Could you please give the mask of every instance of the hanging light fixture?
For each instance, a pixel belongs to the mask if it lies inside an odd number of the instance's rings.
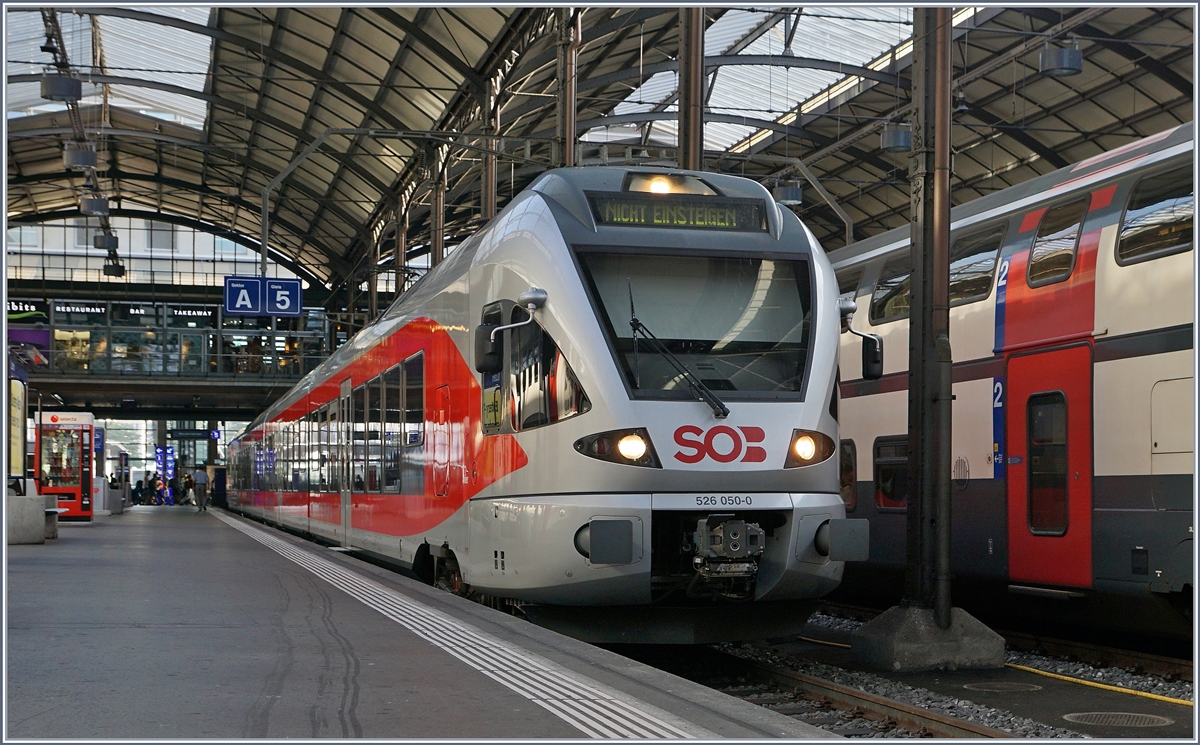
[[[791,181],[786,182],[780,182],[776,184],[772,191],[772,195],[777,203],[786,206],[798,206],[802,204],[802,188],[797,182]]]
[[[883,151],[892,153],[907,152],[912,150],[912,133],[910,129],[902,125],[895,128],[886,124],[881,134],[880,146]]]
[[[1083,68],[1083,58],[1077,42],[1073,48],[1052,47],[1047,39],[1043,50],[1039,56],[1039,69],[1042,74],[1054,77],[1062,77],[1074,75],[1081,73]]]
[[[954,115],[968,112],[971,110],[966,101],[965,92],[960,91],[957,98],[956,107],[952,113]]]
[[[91,197],[81,197],[80,202],[80,213],[87,216],[105,216],[109,215],[109,205],[108,198],[102,195]]]
[[[41,78],[41,97],[48,100],[67,102],[79,102],[82,98],[82,80],[55,74],[44,74]]]

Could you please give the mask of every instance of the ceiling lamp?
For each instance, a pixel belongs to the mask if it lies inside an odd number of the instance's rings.
[[[966,100],[965,93],[960,91],[957,98],[956,106],[951,115],[956,115],[969,112],[971,110]]]
[[[881,134],[880,146],[883,151],[892,153],[907,152],[911,151],[912,147],[912,134],[911,129],[901,126],[893,128],[885,124],[884,128]]]
[[[773,187],[772,194],[777,203],[786,206],[798,206],[802,204],[802,188],[797,182],[782,182]]]
[[[109,204],[106,196],[100,196],[98,197],[81,197],[80,202],[80,213],[87,216],[105,216],[109,215]]]
[[[48,100],[67,102],[79,102],[82,97],[82,83],[80,79],[51,74],[44,74],[41,79],[41,97]]]
[[[1081,73],[1083,68],[1083,58],[1077,44],[1072,48],[1051,47],[1048,40],[1039,56],[1039,69],[1042,74],[1054,77],[1062,77],[1074,75]]]
[[[70,171],[85,171],[95,167],[97,163],[97,153],[90,144],[82,143],[67,143],[64,148],[63,155],[64,167]]]

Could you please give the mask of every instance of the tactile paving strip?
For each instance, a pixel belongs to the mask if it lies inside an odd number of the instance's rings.
[[[590,679],[567,670],[544,658],[509,644],[472,626],[282,540],[268,532],[215,512],[219,519],[403,626],[424,640],[442,649],[478,671],[554,714],[575,728],[594,738],[695,738],[709,733],[685,731],[685,722],[669,723],[667,712],[651,713],[647,704],[621,696],[618,692]]]

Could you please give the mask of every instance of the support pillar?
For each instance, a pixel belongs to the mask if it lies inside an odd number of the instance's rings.
[[[679,32],[680,36],[679,65],[679,110],[678,161],[679,167],[690,170],[701,170],[703,166],[704,135],[703,120],[704,90],[705,81],[704,70],[704,17],[702,8],[680,8],[679,13]]]
[[[398,206],[395,217],[395,245],[394,249],[395,283],[395,292],[397,296],[404,291],[406,259],[406,238],[409,225],[407,205],[402,208]]]
[[[995,667],[1003,666],[1003,639],[964,611],[950,607],[950,553],[951,351],[949,335],[949,258],[950,44],[951,14],[949,8],[914,8],[913,99],[915,106],[910,172],[912,209],[909,350],[909,410],[907,540],[907,567],[903,605],[890,609],[852,634],[852,652],[861,662],[881,669],[897,671]]]
[[[497,213],[497,157],[494,151],[499,148],[499,139],[488,137],[484,142],[489,151],[483,157],[483,174],[481,186],[481,206],[483,219],[490,221]],[[498,135],[500,130],[499,111],[497,100],[498,80],[488,80],[481,106],[485,133],[491,135]]]
[[[368,274],[368,305],[369,319],[373,320],[378,316],[378,268],[380,256],[380,243],[383,238],[383,231],[381,230],[379,236],[373,242],[370,258],[370,262]]]
[[[211,432],[218,429],[218,422],[215,420],[207,420],[207,427],[210,433],[210,437],[207,442],[207,450],[204,465],[209,466],[215,464],[218,458],[218,441],[211,437]]]
[[[556,138],[559,144],[561,166],[570,167],[576,165],[577,66],[578,51],[581,35],[581,11],[571,8],[559,8],[557,12],[558,34],[558,66],[559,94],[557,104]]]
[[[436,152],[433,181],[431,187],[431,201],[430,240],[431,268],[438,265],[444,257],[445,194],[446,189],[445,174],[445,149],[439,147]]]

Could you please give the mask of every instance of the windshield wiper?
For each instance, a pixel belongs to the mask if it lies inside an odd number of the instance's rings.
[[[684,379],[698,398],[711,408],[716,418],[724,419],[728,416],[729,410],[722,400],[682,363],[635,315],[631,282],[629,287],[631,310],[630,324],[632,331],[635,373],[635,386],[640,388],[640,376],[637,371],[638,365],[637,353],[638,345],[638,334],[640,333],[653,349],[661,354]]]

